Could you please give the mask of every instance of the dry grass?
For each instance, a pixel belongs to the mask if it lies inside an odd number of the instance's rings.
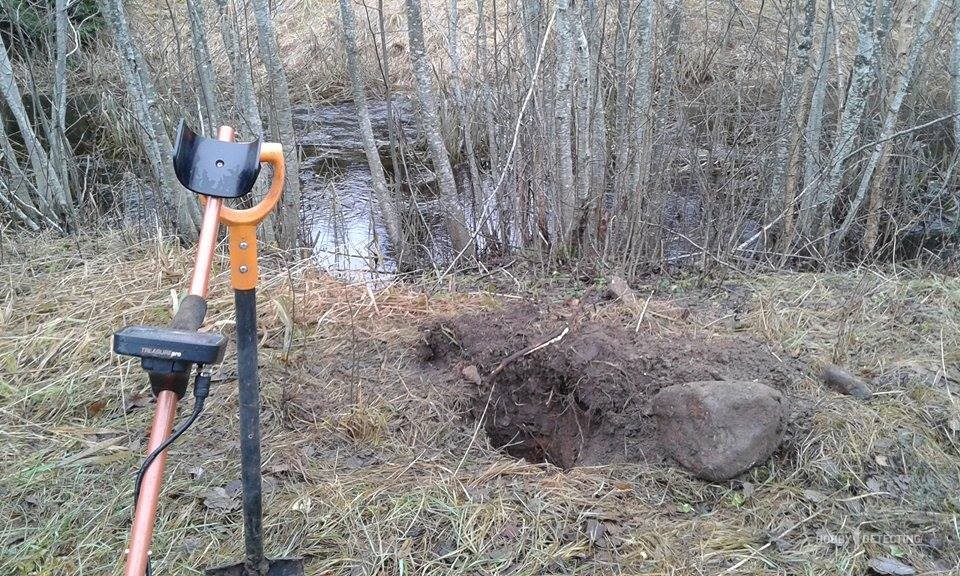
[[[824,391],[810,379],[790,390],[797,407],[795,426],[781,453],[737,482],[706,484],[673,469],[628,465],[576,469],[566,474],[551,466],[520,463],[493,450],[463,415],[466,392],[449,389],[414,359],[419,324],[437,315],[498,305],[500,298],[459,287],[457,278],[432,297],[427,289],[396,285],[376,292],[330,279],[303,262],[286,265],[276,256],[265,259],[261,297],[264,469],[268,484],[266,532],[270,553],[307,555],[310,574],[604,574],[776,573],[809,574],[861,572],[870,556],[895,556],[928,573],[956,571],[960,562],[960,456],[955,397],[960,282],[939,277],[883,276],[868,271],[832,276],[784,275],[756,279],[743,326],[812,361],[838,359],[875,381],[880,394],[865,404]],[[3,236],[0,266],[0,574],[118,574],[129,523],[132,474],[139,464],[151,410],[143,405],[145,386],[138,367],[109,353],[109,333],[125,323],[166,321],[173,288],[182,291],[190,253],[168,243],[138,243],[114,234],[74,241]],[[227,356],[202,419],[172,450],[153,549],[157,573],[195,574],[203,566],[241,558],[239,501],[216,495],[238,478],[233,357]],[[231,302],[220,260],[207,324],[231,334]],[[899,379],[885,380],[894,364],[917,368]]]

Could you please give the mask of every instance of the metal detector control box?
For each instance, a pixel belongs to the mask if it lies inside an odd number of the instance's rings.
[[[223,335],[148,326],[128,326],[113,335],[113,349],[117,354],[141,358],[143,369],[153,372],[186,372],[192,364],[202,364],[207,365],[219,363],[223,358],[226,346],[226,339]]]

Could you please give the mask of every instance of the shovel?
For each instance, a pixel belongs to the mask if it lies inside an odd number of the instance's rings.
[[[260,464],[259,385],[257,375],[256,287],[258,278],[256,228],[275,207],[281,196],[284,179],[284,158],[280,144],[255,142],[234,143],[234,129],[224,126],[219,129],[217,140],[196,135],[182,119],[178,128],[173,163],[180,184],[201,196],[204,212],[189,295],[183,301],[170,327],[129,326],[114,334],[113,347],[118,354],[140,357],[142,367],[147,371],[157,402],[146,458],[135,483],[135,510],[124,576],[151,576],[149,555],[167,448],[200,416],[210,385],[209,365],[221,362],[227,342],[222,335],[198,332],[204,320],[212,259],[221,220],[229,229],[231,284],[235,293],[238,366],[242,496],[246,560],[240,564],[205,570],[208,575],[269,576],[300,576],[304,573],[301,559],[267,560],[263,553],[262,518],[262,490]],[[256,206],[241,211],[223,206],[224,199],[240,199],[252,190],[263,161],[273,165],[273,177],[268,194]],[[185,393],[196,366],[193,414],[170,433],[177,405]]]

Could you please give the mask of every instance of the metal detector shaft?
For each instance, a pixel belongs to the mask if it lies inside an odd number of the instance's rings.
[[[259,382],[257,374],[258,360],[257,356],[256,289],[235,290],[239,395],[239,404],[242,498],[244,525],[245,567],[252,574],[267,573],[263,549],[262,518],[262,498]]]

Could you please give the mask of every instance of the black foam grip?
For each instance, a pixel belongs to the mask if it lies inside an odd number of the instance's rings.
[[[207,308],[206,300],[203,297],[195,295],[188,295],[182,302],[171,324],[171,328],[179,330],[192,331],[197,331],[202,326]]]

